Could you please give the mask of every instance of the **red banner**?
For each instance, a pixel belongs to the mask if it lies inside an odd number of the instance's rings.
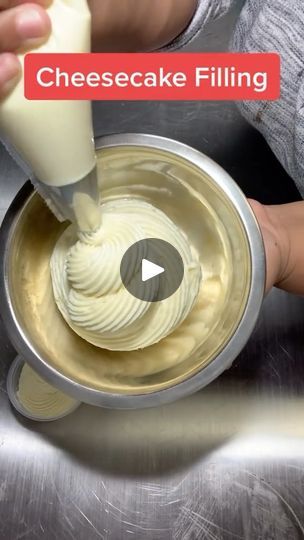
[[[261,53],[242,54],[230,53],[153,53],[107,54],[52,54],[32,53],[25,56],[25,95],[27,99],[33,100],[277,100],[280,95],[280,56],[274,53],[265,54]]]

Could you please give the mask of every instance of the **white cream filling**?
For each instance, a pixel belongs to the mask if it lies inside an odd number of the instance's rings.
[[[19,385],[17,393],[17,396],[22,406],[30,413],[34,416],[47,419],[48,418],[59,416],[72,409],[77,402],[72,398],[63,393],[52,386],[39,376],[29,365],[25,363],[21,371],[19,379]]]
[[[51,260],[51,271],[54,295],[58,307],[66,321],[74,331],[84,339],[96,346],[110,350],[126,351],[140,349],[156,343],[173,332],[188,316],[198,296],[201,280],[201,268],[197,254],[182,231],[160,210],[139,199],[120,199],[112,202],[107,202],[100,206],[101,218],[101,226],[93,232],[77,232],[74,226],[68,227],[57,242]],[[136,242],[148,238],[157,238],[168,242],[175,247],[183,259],[184,267],[184,275],[181,285],[173,295],[163,301],[150,303],[134,298],[123,285],[120,275],[120,266],[122,258],[127,249]]]

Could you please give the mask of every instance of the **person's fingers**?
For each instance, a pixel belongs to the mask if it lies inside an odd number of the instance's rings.
[[[47,37],[51,29],[51,25],[50,20],[45,9],[38,5],[30,3],[28,3],[0,12],[0,52],[6,52],[15,51],[22,47],[26,47],[32,45],[37,45]]]
[[[277,284],[280,276],[282,265],[282,240],[279,228],[276,223],[274,224],[270,214],[271,208],[264,205],[252,199],[247,199],[255,215],[260,227],[263,238],[266,257],[266,282],[265,293],[269,292],[272,287]]]
[[[9,9],[16,6],[27,3],[29,1],[27,0],[0,0],[0,11]],[[31,3],[38,4],[42,6],[43,7],[48,7],[52,2],[52,0],[31,0]]]
[[[14,87],[18,81],[20,77],[21,73],[21,66],[17,57],[12,53],[2,53],[0,56],[0,100],[7,96]]]

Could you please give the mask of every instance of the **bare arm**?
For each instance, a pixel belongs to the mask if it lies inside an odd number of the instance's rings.
[[[159,48],[167,44],[180,34],[186,28],[194,14],[197,4],[197,0],[102,0],[88,0],[92,15],[93,50],[103,52],[109,51],[117,52],[151,51]]]

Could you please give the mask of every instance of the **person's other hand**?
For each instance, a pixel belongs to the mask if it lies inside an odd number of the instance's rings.
[[[20,64],[15,53],[19,50],[31,48],[37,46],[48,38],[51,27],[50,20],[44,8],[49,5],[50,0],[34,0],[30,3],[25,0],[0,0],[0,100],[10,92],[17,82],[20,76]]]
[[[288,235],[282,226],[280,221],[278,212],[272,210],[277,207],[265,206],[254,200],[249,199],[250,204],[258,222],[262,233],[266,255],[266,268],[267,272],[266,281],[266,294],[275,285],[280,286],[280,283],[284,277],[287,265],[289,245]]]

